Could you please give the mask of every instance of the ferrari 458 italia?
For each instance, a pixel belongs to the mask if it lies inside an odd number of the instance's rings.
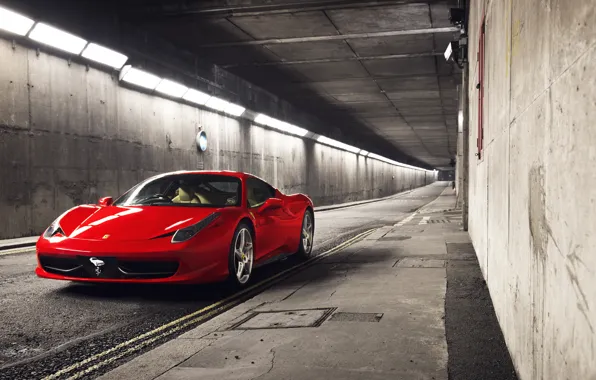
[[[307,259],[311,255],[314,235],[314,217],[312,201],[303,194],[285,195],[262,180],[249,174],[223,171],[185,171],[162,174],[148,179],[138,184],[114,201],[109,197],[101,198],[98,205],[83,205],[72,208],[56,219],[43,234],[36,245],[38,262],[36,272],[38,276],[51,279],[92,282],[194,283],[218,282],[226,280],[239,287],[247,284],[255,267],[296,252]]]

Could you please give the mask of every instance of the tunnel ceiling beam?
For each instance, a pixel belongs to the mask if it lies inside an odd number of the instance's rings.
[[[197,17],[213,17],[248,16],[259,16],[275,14],[341,9],[350,8],[366,8],[379,6],[396,5],[421,2],[418,0],[380,0],[372,1],[350,0],[316,0],[297,2],[292,3],[284,2],[277,4],[266,1],[261,1],[260,4],[253,4],[257,1],[254,1],[248,6],[245,1],[230,0],[226,1],[185,1],[171,2],[155,5],[136,6],[126,10],[131,16],[137,14],[159,16],[180,16],[191,15]],[[424,2],[435,2],[434,0]]]
[[[199,48],[215,48],[222,47],[245,46],[268,45],[297,43],[310,42],[329,41],[348,40],[398,36],[443,33],[452,33],[460,30],[456,27],[441,27],[437,28],[431,28],[404,30],[398,30],[377,32],[365,33],[353,33],[321,36],[299,37],[287,38],[269,39],[242,41],[238,41],[200,45]]]
[[[257,62],[234,64],[220,65],[225,68],[244,66],[271,66],[292,65],[318,63],[328,63],[352,61],[363,61],[382,60],[406,58],[426,57],[438,55],[442,55],[442,53],[431,52],[429,53],[405,54],[395,54],[378,56],[360,57],[333,58],[323,59],[302,60],[271,62]]]

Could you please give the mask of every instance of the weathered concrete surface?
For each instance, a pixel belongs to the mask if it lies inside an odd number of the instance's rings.
[[[285,192],[306,192],[319,205],[347,202],[386,196],[431,182],[430,173],[397,167],[318,144],[313,141],[285,135],[253,125],[248,121],[234,119],[121,87],[116,78],[107,73],[75,64],[58,57],[33,51],[18,45],[13,49],[9,41],[0,40],[0,144],[0,216],[0,239],[38,234],[57,216],[74,205],[96,201],[101,196],[121,194],[140,180],[160,172],[183,169],[222,169],[246,171],[262,177]],[[198,153],[193,140],[200,129],[207,131],[210,146],[205,154]]]
[[[470,14],[470,57],[476,57],[478,49],[478,33],[484,8],[486,12],[486,36],[484,146],[481,159],[475,157],[476,150],[478,103],[478,63],[473,60],[469,68],[470,121],[470,222],[469,229],[484,276],[487,280],[499,321],[520,378],[525,379],[596,379],[596,291],[595,274],[596,218],[593,211],[596,203],[596,173],[592,167],[596,155],[596,134],[593,124],[596,117],[596,89],[592,79],[596,74],[596,8],[591,1],[530,0],[521,2],[485,1],[473,2]]]

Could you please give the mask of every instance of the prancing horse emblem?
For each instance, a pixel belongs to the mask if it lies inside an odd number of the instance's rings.
[[[105,265],[104,261],[101,260],[94,257],[92,257],[88,260],[95,266],[95,274],[99,277],[102,271],[102,267]]]

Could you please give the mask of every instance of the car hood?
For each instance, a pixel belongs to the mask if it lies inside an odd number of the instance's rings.
[[[60,223],[69,238],[92,240],[126,241],[141,240],[146,240],[170,233],[198,222],[217,210],[216,208],[193,207],[159,206],[134,206],[128,207],[111,206],[107,207],[99,207],[80,223],[69,220],[69,214],[65,215]],[[72,217],[76,218],[78,213],[73,213]],[[71,226],[65,229],[64,226]]]

